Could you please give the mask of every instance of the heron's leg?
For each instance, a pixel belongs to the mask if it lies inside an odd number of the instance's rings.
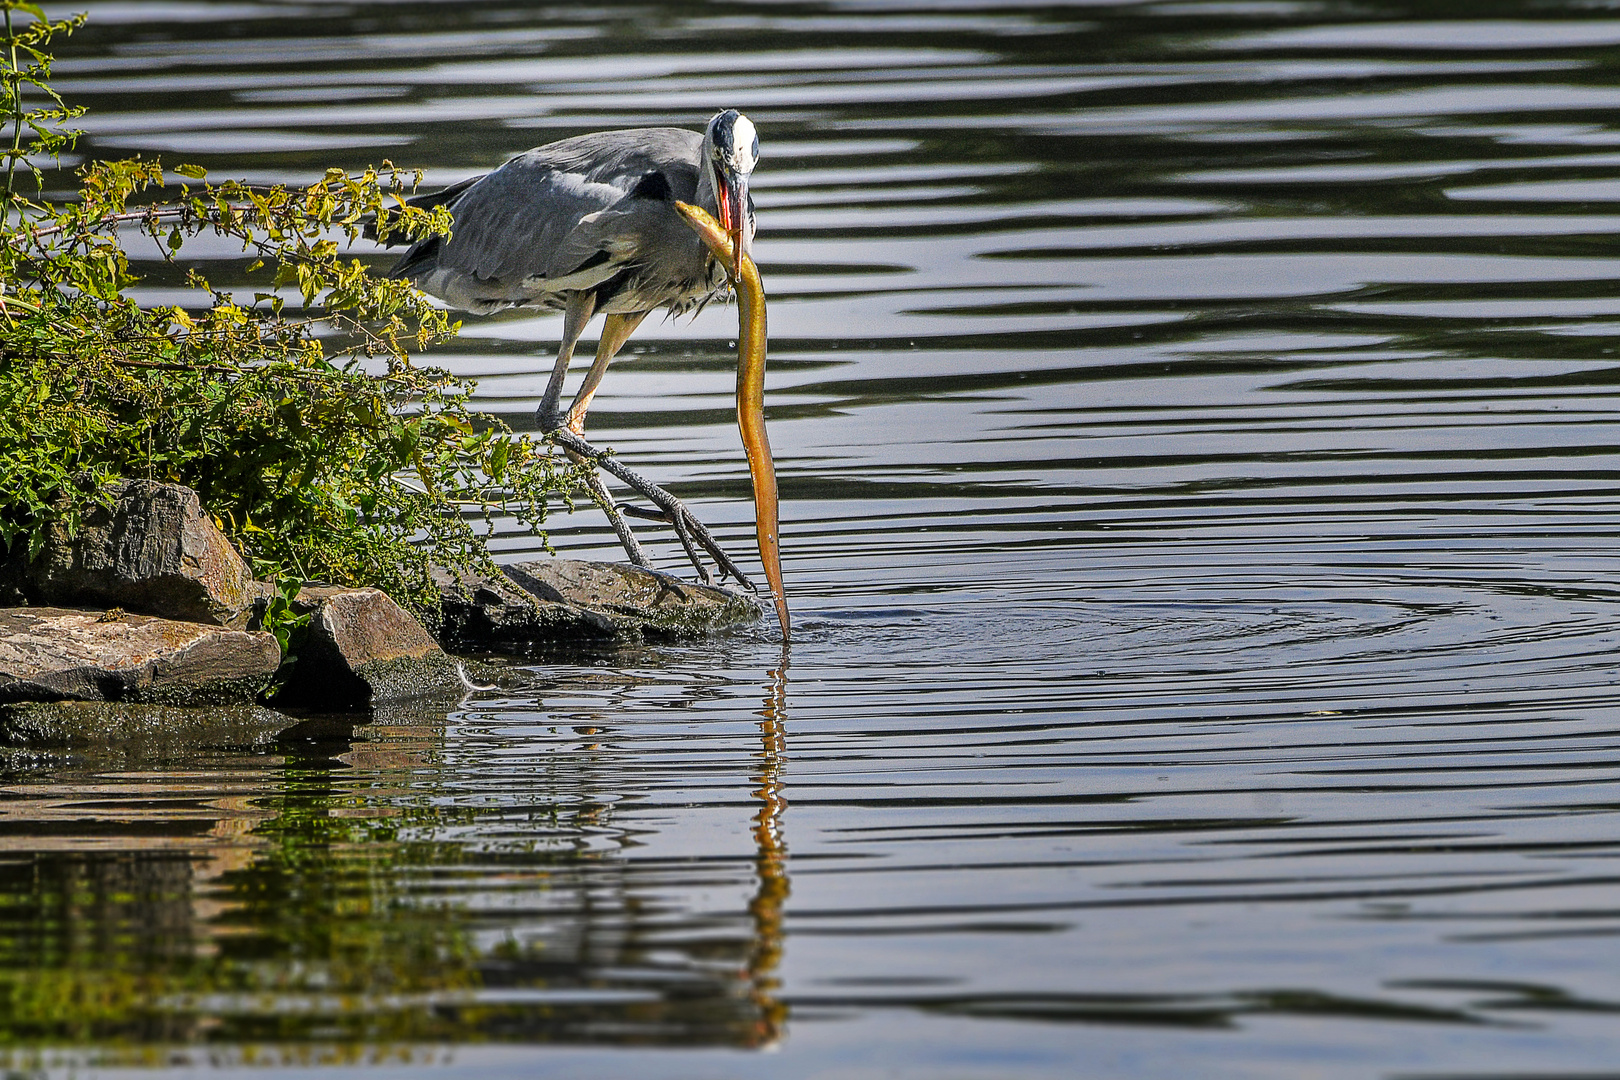
[[[576,435],[582,434],[586,412],[612,358],[647,314],[643,312],[633,315],[607,314],[605,318],[595,360],[572,404],[566,419],[567,429]],[[639,566],[650,566],[649,562],[598,473],[592,470],[587,484],[593,498],[603,510],[632,563]],[[556,401],[550,397],[553,389],[561,390],[560,374],[568,365],[560,357],[558,370],[554,374],[541,408],[549,403],[555,418]],[[594,309],[594,294],[590,294],[580,326]],[[574,307],[572,299],[565,315],[565,341]],[[548,429],[554,431],[560,426],[554,418]],[[583,460],[579,455],[570,453],[576,461]]]
[[[575,397],[567,416],[567,427],[577,435],[583,435],[585,416],[609,364],[634,331],[650,312],[644,312],[628,314],[609,314],[605,316],[595,359]]]
[[[595,312],[596,296],[593,291],[580,291],[570,294],[564,310],[564,326],[557,359],[536,414],[539,428],[544,432],[554,430],[562,423],[558,410],[567,370],[571,362],[576,344],[586,325]]]
[[[650,564],[641,546],[628,526],[599,474],[592,470],[587,481],[587,486],[593,498],[603,510],[632,563],[637,566],[650,567]]]

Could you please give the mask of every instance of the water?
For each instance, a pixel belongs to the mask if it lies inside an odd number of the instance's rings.
[[[1053,6],[848,2],[539,8],[515,3],[281,5],[276,3],[100,3],[58,68],[64,91],[89,108],[87,154],[155,153],[256,180],[293,182],[389,156],[449,183],[550,138],[616,125],[701,123],[719,105],[744,108],[763,130],[758,251],[771,301],[770,425],[783,487],[784,565],[797,624],[790,658],[763,627],[694,645],[548,658],[453,707],[408,709],[275,756],[216,751],[13,764],[0,805],[0,1037],[23,1076],[345,1071],[345,1076],[1591,1078],[1620,1068],[1620,726],[1617,721],[1620,261],[1611,250],[1620,200],[1620,16],[1605,4],[1180,3]],[[712,308],[692,322],[649,322],[614,368],[591,414],[592,434],[688,499],[735,551],[751,546],[746,474],[731,415],[733,311]],[[474,319],[437,361],[479,378],[486,408],[526,427],[560,329],[555,316]],[[613,558],[599,517],[558,521],[560,549]],[[530,556],[533,540],[503,535],[501,558]],[[233,279],[229,252],[206,253],[216,282]],[[647,533],[663,566],[679,566],[678,547]]]

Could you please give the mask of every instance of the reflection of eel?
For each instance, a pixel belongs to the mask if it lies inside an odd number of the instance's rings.
[[[676,201],[677,209],[733,279],[739,307],[738,370],[737,410],[739,427],[748,459],[756,508],[756,526],[761,560],[771,588],[784,642],[790,638],[790,625],[780,569],[777,483],[763,416],[763,398],[766,349],[766,312],[764,295],[757,267],[745,251],[734,261],[732,238],[712,216],[699,207]]]
[[[778,971],[784,946],[784,905],[790,893],[786,844],[781,820],[788,803],[783,793],[783,771],[786,761],[786,685],[787,651],[784,646],[781,665],[769,673],[771,680],[760,716],[762,750],[759,772],[752,778],[760,785],[753,793],[761,807],[753,819],[758,887],[748,907],[754,924],[754,937],[748,963],[753,999],[759,1010],[760,1044],[773,1045],[783,1036],[788,1007],[781,1001]]]

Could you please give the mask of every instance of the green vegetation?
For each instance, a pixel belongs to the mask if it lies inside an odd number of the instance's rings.
[[[157,161],[97,162],[79,169],[77,189],[69,198],[47,199],[42,166],[73,145],[75,112],[51,91],[49,45],[81,24],[82,17],[53,22],[29,2],[0,0],[6,34],[0,41],[0,147],[6,170],[0,213],[0,546],[35,553],[52,518],[73,522],[119,478],[148,478],[190,485],[260,576],[380,587],[412,607],[432,604],[427,567],[488,565],[477,523],[508,514],[538,533],[548,504],[576,479],[548,448],[471,409],[470,383],[413,363],[410,355],[452,335],[456,327],[405,283],[378,278],[340,251],[373,219],[381,236],[448,232],[448,215],[403,206],[409,179],[390,165],[352,175],[335,169],[301,190],[209,181],[199,167],[179,165],[167,176]],[[194,269],[183,274],[196,303],[141,307],[125,293],[134,283],[126,248],[148,243],[177,266],[188,239],[203,233],[240,243],[246,273],[265,279],[251,302],[215,289]]]

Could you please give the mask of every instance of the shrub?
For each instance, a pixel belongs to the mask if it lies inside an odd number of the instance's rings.
[[[469,382],[413,363],[411,353],[448,338],[456,327],[406,283],[379,278],[340,250],[371,220],[382,235],[448,233],[448,214],[405,207],[400,195],[415,182],[389,164],[352,175],[337,169],[299,190],[210,181],[199,167],[180,165],[167,177],[157,161],[98,162],[79,170],[76,197],[56,202],[44,198],[40,164],[73,143],[72,111],[49,88],[49,43],[82,20],[50,21],[32,4],[3,0],[6,36],[0,43],[0,113],[9,129],[0,257],[0,544],[35,554],[52,517],[73,522],[119,478],[142,477],[192,486],[259,575],[379,587],[413,607],[431,604],[429,563],[465,568],[489,564],[479,527],[508,514],[539,534],[549,499],[564,494],[577,478],[543,446],[472,410]],[[247,273],[266,280],[250,302],[214,288],[195,269],[183,275],[198,297],[195,305],[143,307],[126,295],[134,280],[125,245],[152,241],[175,263],[189,238],[206,231],[241,243]],[[25,109],[28,87],[47,107]],[[19,190],[32,170],[36,195]]]

